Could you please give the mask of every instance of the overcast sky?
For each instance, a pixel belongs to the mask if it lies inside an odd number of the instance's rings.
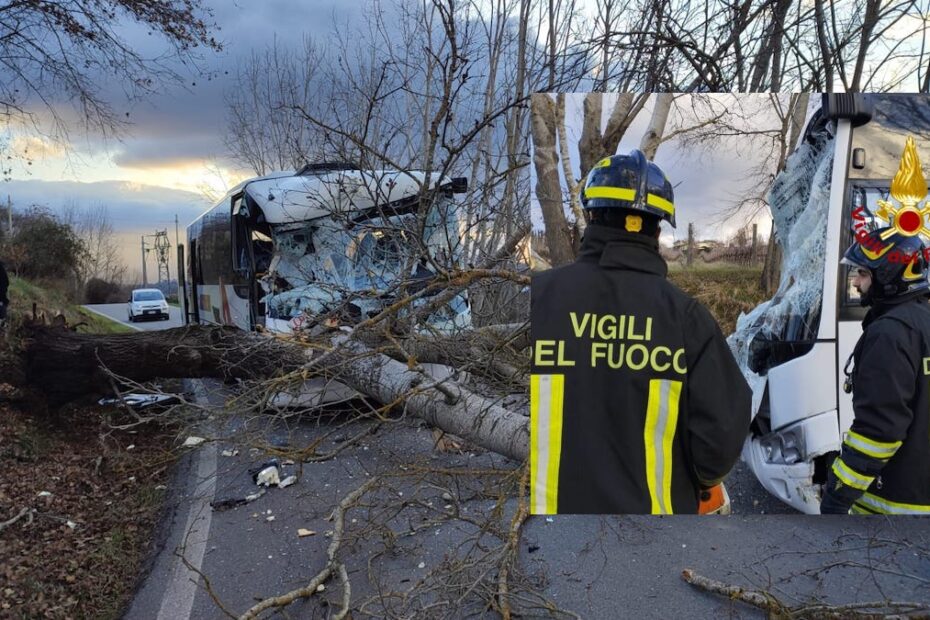
[[[128,113],[131,124],[121,140],[103,140],[100,136],[71,133],[72,152],[65,153],[40,137],[20,133],[13,136],[13,146],[22,151],[27,145],[32,163],[14,166],[11,182],[0,183],[0,204],[6,205],[8,195],[17,210],[37,203],[56,211],[66,205],[107,205],[115,227],[119,230],[130,273],[141,272],[140,236],[167,227],[174,242],[174,218],[177,213],[182,229],[209,206],[201,188],[205,186],[219,193],[248,175],[248,171],[235,168],[227,156],[224,138],[227,124],[223,94],[235,87],[236,66],[254,50],[261,51],[276,38],[282,45],[298,45],[305,35],[323,39],[331,33],[334,23],[361,25],[361,8],[368,0],[315,0],[309,3],[286,0],[266,0],[260,3],[207,0],[206,5],[212,7],[224,50],[204,57],[200,66],[209,76],[191,74],[186,86],[174,86],[144,101],[128,104],[121,85],[101,79],[102,92],[121,115]],[[143,42],[142,51],[156,52],[156,47],[144,48],[146,29],[128,25],[121,30],[131,42]]]

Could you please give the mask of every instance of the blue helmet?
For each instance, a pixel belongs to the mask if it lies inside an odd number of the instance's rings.
[[[894,227],[887,227],[868,232],[862,230],[856,232],[856,241],[846,251],[840,263],[870,270],[873,281],[869,291],[862,299],[863,305],[869,305],[873,301],[887,300],[924,291],[930,291],[928,276],[930,269],[930,251],[921,240],[919,236],[907,236],[895,231]]]
[[[646,159],[645,155],[639,150],[634,150],[628,155],[617,155],[601,159],[588,173],[586,184],[582,194],[582,203],[585,209],[610,208],[620,208],[646,212],[667,221],[675,228],[675,213],[673,188],[661,169],[654,163]]]

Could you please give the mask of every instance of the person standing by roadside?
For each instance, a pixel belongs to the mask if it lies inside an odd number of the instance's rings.
[[[8,295],[9,281],[8,276],[2,261],[0,261],[0,325],[6,320],[9,302]]]

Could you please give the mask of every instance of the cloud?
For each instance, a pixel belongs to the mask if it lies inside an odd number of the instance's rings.
[[[204,3],[213,9],[213,19],[220,29],[213,34],[225,45],[222,52],[204,52],[196,70],[174,62],[167,62],[167,67],[186,77],[181,84],[167,83],[159,84],[160,91],[139,101],[130,101],[127,97],[126,85],[105,72],[92,76],[103,99],[111,104],[117,116],[129,124],[120,135],[121,141],[95,133],[84,135],[80,133],[81,119],[65,92],[44,93],[55,107],[64,123],[72,129],[69,136],[79,154],[93,158],[114,151],[116,165],[136,168],[151,165],[165,166],[194,160],[221,159],[228,153],[225,143],[226,121],[225,94],[239,86],[236,82],[236,69],[253,51],[260,52],[275,41],[285,46],[296,46],[306,35],[322,40],[330,36],[335,24],[359,24],[369,0],[317,0],[313,2],[294,2],[290,0],[269,0],[259,3],[232,2],[208,0]],[[166,50],[163,42],[149,35],[150,28],[127,22],[116,25],[115,31],[144,55],[156,57]],[[47,131],[53,126],[47,110],[35,97],[24,104],[40,121]]]
[[[199,195],[187,191],[116,181],[88,183],[65,181],[14,180],[4,184],[0,190],[10,196],[15,209],[24,209],[34,205],[47,207],[52,213],[59,213],[65,208],[72,205],[79,206],[104,205],[108,208],[116,230],[141,227],[162,226],[169,222],[173,224],[175,214],[178,214],[181,224],[186,225],[210,206]]]
[[[217,155],[216,134],[205,134],[180,136],[173,133],[165,135],[140,137],[123,147],[112,158],[113,163],[120,167],[135,168],[184,166],[201,164],[206,160]]]
[[[26,159],[31,160],[39,158],[49,158],[62,156],[65,152],[64,146],[60,143],[43,136],[17,135],[10,140],[10,148],[14,155]]]

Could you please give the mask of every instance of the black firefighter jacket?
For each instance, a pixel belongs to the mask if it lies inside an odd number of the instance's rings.
[[[666,280],[667,266],[657,251],[657,242],[642,235],[591,224],[587,229],[579,258],[575,263],[535,275],[531,287],[531,330],[534,343],[533,373],[531,379],[531,511],[535,514],[572,513],[697,513],[700,489],[712,486],[725,478],[738,457],[750,423],[751,393],[714,319],[704,307]]]
[[[854,421],[843,442],[841,456],[835,459],[827,482],[822,512],[845,512],[851,503],[853,513],[910,514],[930,514],[930,308],[924,296],[897,304],[874,307],[863,321],[864,331],[854,351],[853,390]],[[824,510],[827,504],[842,510]]]

